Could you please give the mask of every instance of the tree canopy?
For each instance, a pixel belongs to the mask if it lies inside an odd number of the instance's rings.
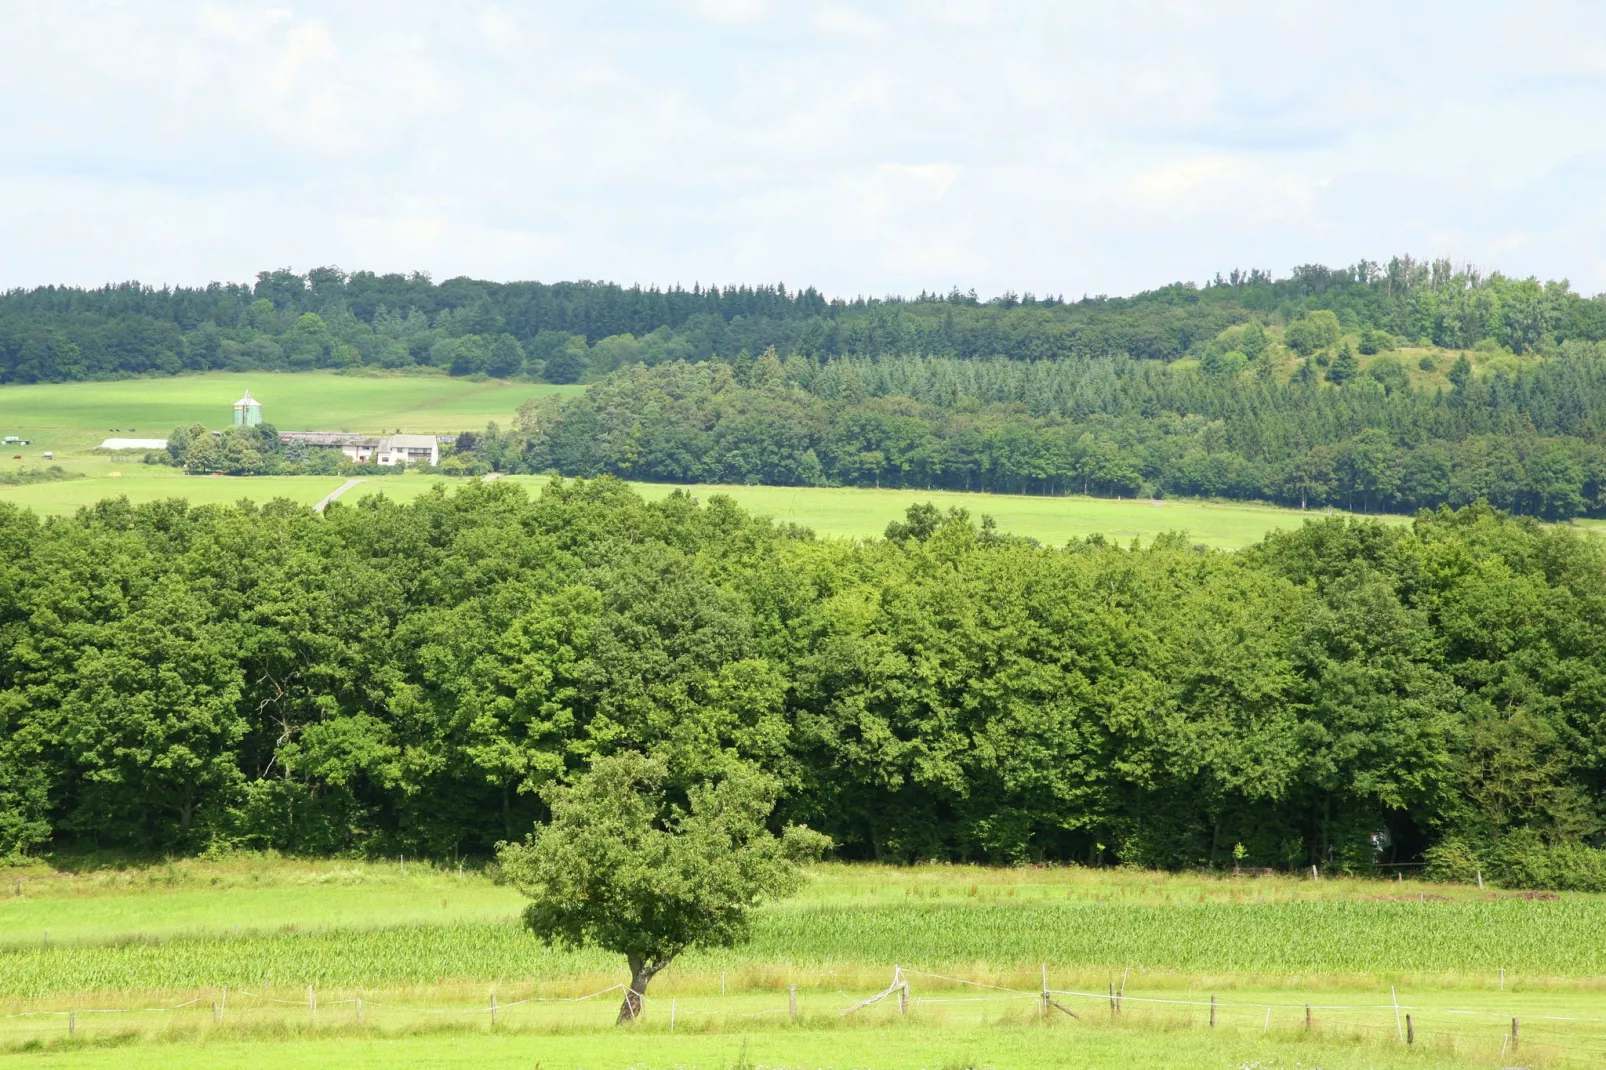
[[[1606,341],[1606,299],[1576,294],[1565,280],[1519,279],[1398,255],[1384,264],[1364,260],[1343,268],[1303,264],[1281,279],[1259,269],[1219,275],[1204,285],[1178,282],[1127,297],[1085,296],[1078,299],[1006,292],[984,301],[971,291],[828,300],[815,289],[775,284],[655,288],[589,281],[498,283],[461,277],[436,283],[426,274],[381,274],[324,267],[300,275],[288,270],[262,271],[253,283],[159,288],[128,282],[91,289],[49,285],[0,293],[0,382],[57,381],[211,369],[436,368],[458,375],[531,375],[559,383],[597,377],[628,364],[717,359],[741,367],[769,348],[818,363],[839,357],[928,356],[1037,362],[1120,356],[1162,362],[1202,356],[1224,331],[1235,330],[1233,351],[1255,360],[1269,324],[1279,326],[1289,347],[1303,356],[1337,343],[1338,331],[1367,331],[1369,336],[1467,350],[1485,341],[1520,355],[1574,341]]]
[[[923,292],[913,297],[833,299],[782,284],[645,288],[598,282],[501,282],[327,269],[262,271],[254,283],[168,289],[129,283],[95,289],[49,287],[0,293],[0,384],[217,370],[370,369],[594,384],[590,398],[548,402],[521,431],[481,435],[463,465],[571,475],[617,474],[646,479],[922,487],[1028,493],[1209,496],[1379,511],[1487,502],[1547,519],[1606,514],[1606,295],[1584,297],[1562,280],[1542,282],[1400,256],[1335,268],[1304,264],[1281,278],[1254,269],[1117,298]],[[197,446],[191,469],[239,474],[333,469],[338,462],[315,451],[294,458],[229,435]]]
[[[792,894],[803,882],[802,863],[816,859],[829,844],[827,837],[792,824],[773,836],[766,826],[780,787],[774,779],[739,761],[728,764],[719,778],[692,784],[682,806],[669,800],[667,763],[632,751],[599,758],[570,785],[552,784],[542,791],[552,815],[522,843],[504,844],[498,854],[505,875],[531,900],[523,915],[526,926],[547,944],[599,947],[625,955],[631,975],[619,1016],[620,1023],[637,1018],[651,978],[691,947],[730,947],[748,938],[751,910],[763,901]]]
[[[1342,518],[1313,521],[1237,553],[1200,550],[1178,533],[1137,549],[1094,539],[1045,548],[965,516],[918,508],[883,540],[833,541],[747,515],[724,497],[699,505],[682,493],[650,504],[609,478],[551,483],[535,497],[505,481],[434,492],[404,506],[377,496],[317,514],[286,502],[228,507],[110,501],[61,519],[0,505],[0,851],[100,848],[160,852],[234,846],[295,852],[487,856],[551,815],[543,790],[624,751],[663,762],[665,799],[688,807],[692,787],[739,759],[779,784],[772,830],[800,822],[829,835],[845,858],[1117,861],[1160,866],[1222,865],[1241,842],[1247,865],[1367,867],[1376,859],[1411,860],[1453,840],[1490,875],[1601,847],[1606,821],[1606,549],[1591,536],[1478,506],[1421,513],[1408,528]]]
[[[684,482],[846,485],[1042,494],[1085,493],[1109,496],[1197,496],[1268,500],[1302,507],[1333,505],[1356,511],[1402,511],[1487,501],[1510,511],[1553,519],[1606,514],[1606,348],[1573,343],[1553,358],[1512,375],[1470,377],[1447,393],[1401,388],[1404,365],[1394,357],[1377,357],[1365,376],[1346,348],[1330,363],[1324,384],[1314,380],[1227,379],[1126,358],[1037,364],[929,359],[833,360],[823,367],[766,353],[745,376],[719,362],[634,367],[614,373],[576,398],[540,398],[525,406],[517,427],[476,437],[467,454],[502,470]]]

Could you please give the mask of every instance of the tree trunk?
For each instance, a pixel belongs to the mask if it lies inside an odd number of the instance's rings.
[[[643,998],[651,980],[669,961],[649,964],[636,956],[627,956],[632,979],[621,1005],[616,1024],[622,1024],[633,1021],[641,1015],[643,1007]]]

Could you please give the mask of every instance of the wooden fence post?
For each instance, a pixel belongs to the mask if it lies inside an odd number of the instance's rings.
[[[309,985],[307,988],[307,999],[311,1017],[315,1019],[317,1011],[317,1006],[315,994],[313,986]]]
[[[899,992],[899,1007],[901,1015],[907,1015],[909,1006],[909,1001],[910,995],[908,982],[904,981],[901,985]]]
[[[211,1004],[212,1020],[214,1025],[220,1024],[221,1019],[220,1010],[218,1001],[214,1000]]]
[[[1407,1013],[1405,1016],[1406,1034],[1406,1042],[1408,1046],[1414,1045],[1414,1027],[1411,1014]]]
[[[676,1021],[677,1002],[675,998],[672,998],[670,1008],[669,1031],[674,1032]]]
[[[1050,1002],[1050,995],[1046,975],[1046,963],[1042,963],[1040,967],[1041,986],[1039,1011],[1040,1017],[1046,1018]]]
[[[1312,1014],[1310,1005],[1306,1005],[1305,1012],[1305,1027],[1308,1032],[1312,1029]]]
[[[1519,1041],[1519,1024],[1518,1019],[1514,1017],[1511,1024],[1511,1050],[1515,1053],[1518,1047]]]
[[[1210,1000],[1209,1025],[1213,1029],[1216,1024],[1216,996],[1212,994]]]
[[[798,1018],[798,1009],[797,984],[790,984],[788,992],[789,1006],[789,1016],[791,1021],[796,1022]]]
[[[496,993],[492,992],[490,996],[490,1023],[493,1028],[497,1025],[498,1003]]]
[[[76,1011],[74,1010],[69,1012],[69,1036],[73,1038],[76,1034]]]

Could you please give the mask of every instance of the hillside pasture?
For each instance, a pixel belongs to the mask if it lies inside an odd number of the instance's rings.
[[[248,389],[264,406],[264,420],[283,430],[436,433],[482,430],[489,421],[507,424],[525,399],[542,394],[576,392],[584,388],[490,380],[478,381],[440,376],[361,376],[330,373],[217,372],[197,375],[106,381],[0,386],[0,433],[32,440],[28,448],[9,448],[0,459],[0,467],[41,466],[43,451],[55,452],[55,463],[93,475],[121,469],[126,477],[141,455],[112,455],[92,452],[108,437],[165,438],[174,427],[198,423],[215,430],[230,426],[233,403]]]
[[[573,392],[583,388],[425,376],[353,376],[322,372],[290,373],[220,373],[114,381],[0,386],[0,433],[30,440],[29,446],[15,445],[0,451],[0,471],[59,465],[86,478],[18,486],[0,485],[0,498],[45,515],[64,515],[108,498],[126,497],[133,504],[178,497],[196,504],[229,504],[243,499],[261,503],[279,497],[310,506],[343,483],[343,478],[315,476],[231,477],[188,477],[175,468],[143,464],[144,451],[103,452],[96,449],[108,437],[165,438],[174,427],[198,423],[216,431],[231,424],[233,403],[248,389],[264,404],[265,420],[284,430],[303,429],[366,432],[450,433],[483,429],[488,422],[508,423],[524,400],[538,394]]]

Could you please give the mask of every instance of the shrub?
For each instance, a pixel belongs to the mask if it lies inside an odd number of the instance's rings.
[[[1357,347],[1359,353],[1363,355],[1371,355],[1392,350],[1396,347],[1393,337],[1386,332],[1367,328],[1359,332]]]
[[[1549,844],[1534,830],[1518,829],[1506,834],[1496,845],[1479,849],[1460,837],[1449,837],[1428,850],[1426,872],[1430,879],[1466,883],[1476,880],[1480,872],[1484,879],[1508,888],[1606,892],[1606,851],[1581,844]]]

